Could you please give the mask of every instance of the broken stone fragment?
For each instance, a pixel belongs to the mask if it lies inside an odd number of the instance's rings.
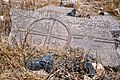
[[[33,71],[37,71],[42,69],[49,73],[53,68],[53,63],[54,65],[53,59],[53,55],[52,57],[51,53],[47,53],[47,54],[42,57],[41,57],[38,59],[34,60],[30,60],[26,62],[26,68],[28,68],[28,69]]]
[[[98,12],[100,14],[98,15],[108,16],[110,14],[106,12],[100,12],[102,11]]]
[[[79,12],[75,9],[72,9],[71,12],[67,13],[67,16],[77,17],[81,17],[80,16]]]
[[[93,77],[96,73],[96,71],[93,66],[92,63],[89,62],[85,62],[85,65],[84,65],[88,72],[89,77]]]
[[[75,17],[76,15],[76,9],[74,9],[69,13],[68,12],[67,16],[71,16]]]
[[[102,64],[100,63],[95,63],[89,62],[85,62],[84,65],[87,70],[87,73],[88,77],[93,78],[95,77],[95,75],[101,76],[101,75],[105,74],[105,70]],[[119,66],[115,68],[118,69],[119,68],[120,70]]]
[[[115,67],[113,67],[113,70],[116,72],[120,72],[120,65],[119,65]]]
[[[120,73],[120,66],[119,64],[116,68]]]
[[[32,60],[26,63],[28,69],[33,70],[39,70],[43,69],[43,64],[46,64],[44,63],[41,64],[39,60]]]

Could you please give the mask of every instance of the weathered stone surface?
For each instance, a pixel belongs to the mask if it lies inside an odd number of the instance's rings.
[[[66,16],[62,14],[55,11],[38,11],[40,12],[35,11],[31,11],[15,10],[11,10],[11,16],[13,24],[13,28],[11,34],[17,34],[17,36],[16,38],[19,43],[21,37],[23,40],[27,30],[31,30],[30,31],[27,38],[27,42],[42,48],[46,48],[61,49],[65,49],[71,46],[72,47],[79,47],[93,51],[96,53],[97,53],[99,63],[100,62],[106,66],[115,66],[119,64],[120,64],[119,59],[118,61],[118,56],[116,52],[114,40],[110,31],[119,28],[119,25],[115,19],[110,16],[92,16],[89,18],[77,18]],[[18,31],[18,33],[15,32]]]
[[[62,15],[67,15],[67,13],[68,13],[73,9],[75,8],[70,8],[62,7],[61,5],[61,7],[53,5],[48,5],[50,6],[46,6],[38,9],[36,11],[49,10],[54,11],[60,13],[64,14]]]

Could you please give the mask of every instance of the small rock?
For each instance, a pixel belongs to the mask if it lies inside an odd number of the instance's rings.
[[[120,66],[119,64],[116,68],[120,73]]]
[[[71,12],[67,13],[67,16],[77,17],[81,17],[80,16],[79,12],[75,9],[74,8]]]
[[[92,65],[92,63],[88,62],[85,63],[85,68],[87,69],[89,76],[89,77],[93,77],[96,73],[96,71]]]
[[[43,69],[44,70],[49,73],[53,68],[54,63],[53,60],[53,56],[49,53],[48,53],[42,57],[38,58],[40,59],[34,60],[30,60],[26,62],[26,66],[29,70],[36,71]]]
[[[101,15],[106,16],[110,14],[106,12],[101,12],[100,10],[99,13],[98,11],[99,15]]]
[[[119,65],[115,67],[113,67],[113,70],[116,72],[120,72],[120,65]]]
[[[43,69],[43,65],[41,64],[40,64],[39,60],[30,60],[32,61],[28,61],[26,64],[26,66],[29,70],[33,70],[34,71]]]
[[[75,17],[76,13],[76,9],[74,9],[69,13],[68,12],[67,16],[71,16]]]
[[[47,72],[50,72],[53,68],[54,63],[53,60],[53,55],[52,57],[51,53],[49,53],[45,55],[40,59],[40,63],[43,64],[45,63],[44,67]]]

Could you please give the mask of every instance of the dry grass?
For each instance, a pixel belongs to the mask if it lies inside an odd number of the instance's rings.
[[[120,19],[120,0],[108,0],[100,6],[103,7],[103,11],[109,12],[111,14],[115,16],[116,16],[117,19]],[[118,10],[117,11],[117,9],[118,9]]]
[[[89,1],[89,5],[87,5],[83,6],[84,3],[85,5],[87,0],[85,1],[86,0],[78,0],[76,4],[76,6],[77,10],[81,13],[80,14],[84,15],[85,14],[91,14],[92,16],[92,12],[97,12],[101,10],[101,11],[105,11],[108,12],[113,15],[116,16],[117,19],[120,19],[120,1],[118,0],[88,0]],[[60,0],[23,0],[22,2],[22,0],[18,2],[15,1],[17,0],[11,0],[12,7],[17,8],[31,10],[35,10],[41,7],[46,6],[51,4],[56,5],[60,6],[58,5],[60,5]],[[96,5],[97,9],[93,8],[94,7],[95,7]],[[115,9],[119,9],[119,11],[117,10]]]
[[[97,12],[98,14],[98,11],[104,11],[109,13],[113,15],[114,17],[115,15],[117,19],[120,19],[120,1],[118,0],[87,0],[90,2],[85,2],[85,0],[78,0],[77,5],[76,3],[76,7],[81,14],[88,14],[92,15],[93,12]],[[83,4],[87,4],[88,5],[83,5]],[[117,9],[119,10],[116,10]],[[93,15],[94,17],[94,14]]]
[[[43,76],[46,76],[42,74],[38,76],[38,75],[30,71],[25,69],[25,65],[24,63],[25,61],[29,56],[32,52],[33,48],[32,47],[30,48],[29,46],[29,49],[25,49],[23,50],[24,49],[20,46],[19,45],[16,49],[10,42],[9,44],[7,37],[6,39],[2,39],[0,43],[0,80],[14,80],[12,79],[19,80],[42,80],[46,77]],[[44,51],[42,49],[39,53],[38,51],[39,55],[43,54]]]
[[[71,80],[83,80],[84,77],[87,73],[83,65],[78,65],[75,67],[72,66],[72,64],[77,63],[77,64],[82,63],[83,59],[84,50],[75,49],[71,49],[71,50],[66,52],[64,51],[59,50],[53,51],[54,55],[54,68],[53,72],[49,74],[44,71],[40,71],[38,72],[27,70],[24,63],[26,59],[28,59],[29,56],[31,59],[36,58],[46,53],[47,51],[48,50],[43,50],[41,49],[36,51],[34,55],[30,57],[30,55],[34,52],[33,47],[29,46],[29,47],[25,49],[21,48],[21,45],[19,45],[16,49],[9,41],[8,43],[7,37],[5,40],[5,38],[1,40],[0,45],[0,80],[33,80],[46,80],[44,79],[51,80],[64,80],[65,78],[69,78]],[[113,80],[119,80],[120,78],[120,73],[116,73],[110,68],[106,67],[105,70],[106,68],[105,74],[97,75],[94,78],[94,80],[105,80],[109,78],[111,78]]]
[[[35,10],[41,7],[46,6],[51,4],[56,5],[60,5],[60,2],[57,0],[23,0],[22,2],[22,0],[18,2],[15,1],[17,0],[12,0],[11,3],[13,8],[17,8],[31,10]]]
[[[9,31],[10,33],[11,23],[10,14],[10,10],[11,6],[10,5],[5,3],[1,0],[0,1],[0,16],[4,18],[0,18],[0,35],[8,35]]]

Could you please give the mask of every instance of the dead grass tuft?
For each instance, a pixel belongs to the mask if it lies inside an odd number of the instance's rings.
[[[55,50],[51,51],[54,53],[54,67],[53,71],[49,74],[44,71],[31,71],[26,69],[24,64],[25,60],[29,58],[32,59],[39,57],[46,53],[49,50],[43,50],[41,49],[36,51],[34,55],[30,56],[33,52],[33,47],[29,46],[30,47],[26,49],[22,49],[20,44],[16,49],[7,39],[2,39],[0,43],[0,80],[13,80],[11,79],[20,80],[43,80],[47,79],[48,80],[59,79],[63,80],[69,78],[71,80],[73,79],[78,80],[83,80],[84,76],[84,75],[88,74],[86,73],[86,69],[83,66],[83,64],[78,65],[78,64],[83,62],[83,57],[84,51],[80,51],[79,53],[78,49],[72,49],[68,51],[63,51],[59,50],[53,51]],[[94,78],[94,80],[98,80],[110,79],[108,78],[115,80],[120,79],[120,73],[116,73],[110,68],[106,67],[105,70],[105,74],[97,75]],[[73,66],[75,64],[78,66]]]

